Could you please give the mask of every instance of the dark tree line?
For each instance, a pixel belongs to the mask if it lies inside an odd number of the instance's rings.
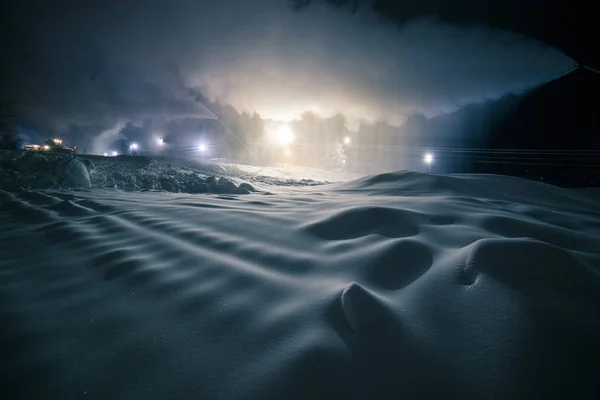
[[[7,101],[0,101],[0,149],[11,150],[16,150],[20,148],[20,141],[17,133],[16,124],[17,115],[15,103]]]

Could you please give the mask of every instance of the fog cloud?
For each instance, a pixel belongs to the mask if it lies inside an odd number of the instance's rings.
[[[60,130],[74,124],[113,127],[120,123],[148,118],[165,121],[180,118],[215,118],[212,112],[197,101],[194,93],[199,92],[211,100],[232,105],[240,111],[253,111],[268,119],[291,120],[310,110],[323,118],[341,113],[352,128],[361,120],[372,121],[381,120],[399,126],[409,114],[417,112],[430,116],[455,110],[463,105],[521,92],[547,81],[569,69],[573,62],[560,51],[535,40],[509,32],[478,26],[454,26],[427,16],[396,27],[365,8],[356,13],[318,1],[298,12],[285,0],[183,0],[174,2],[161,0],[125,0],[120,2],[90,1],[82,2],[58,1],[40,5],[23,1],[5,16],[13,21],[13,52],[7,55],[3,75],[7,95],[20,99],[29,105],[31,118]]]

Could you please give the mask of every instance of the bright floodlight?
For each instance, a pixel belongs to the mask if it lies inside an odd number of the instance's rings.
[[[201,144],[198,146],[198,150],[201,152],[205,152],[207,149],[207,148],[206,144]]]
[[[344,140],[344,144],[348,145],[349,144],[351,143],[351,138],[349,137],[345,137]]]
[[[164,140],[163,138],[159,138],[158,140],[158,144],[162,146],[163,144],[164,146]]]
[[[433,163],[434,159],[433,155],[430,153],[426,153],[424,157],[424,162],[429,165]]]
[[[291,128],[288,124],[283,124],[278,127],[276,132],[275,133],[275,140],[278,144],[283,145],[287,145],[291,144],[294,140],[294,134]]]
[[[113,151],[112,154],[113,156],[117,156],[118,154],[118,152],[117,151]]]
[[[130,145],[130,149],[133,150],[137,150],[138,148],[138,144],[136,143],[131,143]]]
[[[106,152],[102,155],[106,157],[107,155],[108,157],[108,152],[107,154]]]

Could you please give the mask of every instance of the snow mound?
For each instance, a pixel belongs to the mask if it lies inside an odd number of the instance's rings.
[[[63,182],[65,186],[72,187],[78,187],[89,188],[91,185],[90,176],[87,168],[85,164],[76,158],[72,157],[65,160],[65,162],[60,164],[57,173],[61,182]]]
[[[398,171],[363,177],[353,181],[336,184],[335,188],[340,192],[351,193],[362,193],[366,195],[407,196],[427,196],[433,191],[438,195],[445,195],[455,197],[460,196],[471,199],[479,199],[487,203],[494,199],[497,205],[501,206],[502,202],[513,203],[525,203],[548,207],[598,211],[598,198],[583,195],[581,191],[561,188],[540,182],[507,176],[479,174],[460,174],[438,175],[425,174],[412,171]]]
[[[60,187],[75,188],[88,188],[91,186],[90,177],[87,167],[79,160],[71,155],[59,154],[49,156],[45,154],[30,152],[5,152],[0,152],[0,186],[6,188],[16,188],[20,187],[37,188],[56,188]]]
[[[600,323],[600,202],[588,194],[506,177],[475,175],[437,176],[400,172],[369,177],[351,182],[283,190],[272,196],[200,196],[184,193],[121,191],[92,188],[85,191],[0,189],[0,313],[3,392],[6,398],[110,399],[114,398],[287,399],[325,398],[492,399],[600,398]],[[90,180],[106,179],[108,188],[121,168],[127,171],[148,167],[91,159]],[[199,182],[207,187],[232,186],[213,171]],[[151,168],[171,171],[167,163],[150,160]],[[182,172],[186,166],[178,165],[172,172]]]

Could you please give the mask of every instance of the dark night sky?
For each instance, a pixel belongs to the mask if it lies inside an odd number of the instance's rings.
[[[395,21],[402,23],[419,16],[435,14],[446,21],[462,24],[484,24],[504,29],[508,29],[537,38],[552,46],[557,46],[568,55],[583,64],[600,68],[600,54],[597,50],[593,38],[600,37],[599,14],[593,11],[592,2],[556,0],[492,0],[488,1],[470,0],[447,1],[443,0],[373,0],[373,7],[382,14]],[[335,4],[351,3],[355,0],[330,0]]]
[[[291,119],[308,110],[323,116],[344,113],[351,128],[359,119],[400,124],[414,111],[430,116],[459,109],[465,105],[531,89],[569,70],[574,60],[598,68],[600,60],[590,40],[598,30],[593,14],[576,2],[538,1],[415,0],[403,1],[381,0],[288,0],[162,1],[20,1],[3,1],[0,11],[2,58],[0,81],[4,97],[17,100],[25,106],[28,126],[46,130],[97,133],[121,123],[152,119],[158,124],[178,118],[213,118],[212,113],[195,100],[198,92],[211,99],[274,119]],[[335,4],[338,8],[324,7],[324,3]]]

